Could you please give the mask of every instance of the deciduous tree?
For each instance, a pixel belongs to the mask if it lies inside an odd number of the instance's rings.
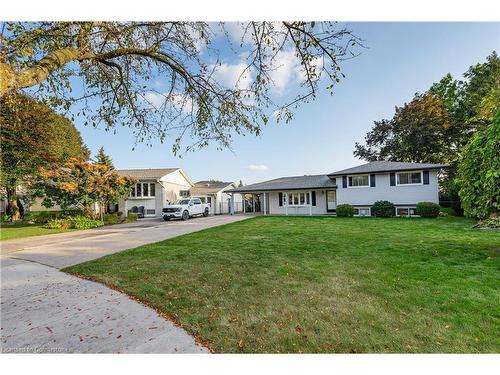
[[[387,120],[375,121],[375,125],[365,138],[366,146],[356,142],[354,156],[370,161],[379,160],[440,163],[449,161],[453,156],[453,151],[449,142],[449,134],[452,127],[452,123],[440,98],[430,93],[416,94],[412,101],[396,108],[394,118]]]
[[[7,210],[14,221],[19,219],[20,214],[18,204],[18,191],[21,186],[25,193],[29,192],[30,188],[38,176],[40,168],[50,163],[56,163],[65,161],[72,157],[87,158],[89,153],[83,142],[79,132],[68,119],[56,113],[44,104],[40,103],[26,95],[12,94],[0,98],[0,135],[1,155],[0,184],[6,195],[8,203]]]
[[[24,88],[36,88],[36,93],[52,104],[67,109],[76,102],[86,122],[94,125],[103,124],[110,128],[124,124],[134,128],[138,141],[148,141],[152,139],[172,140],[174,152],[178,152],[182,138],[189,136],[193,140],[186,149],[204,146],[213,141],[220,147],[229,147],[233,133],[259,133],[271,114],[286,121],[292,119],[293,111],[300,104],[314,99],[320,87],[320,77],[325,77],[325,86],[329,91],[343,77],[341,62],[356,55],[360,40],[345,28],[331,22],[254,22],[233,24],[192,22],[54,22],[22,23],[6,22],[2,33],[3,51],[0,66],[0,96]],[[284,67],[300,76],[300,84],[293,99],[280,101],[273,94],[279,85],[273,73]],[[222,55],[228,51],[236,51],[239,60],[236,65],[229,65]],[[76,80],[81,80],[83,91],[71,91]],[[236,72],[235,79],[228,83],[227,72]],[[231,42],[230,29],[233,36],[237,35],[237,43]]]
[[[95,164],[79,159],[72,159],[61,165],[55,164],[50,166],[42,170],[41,175],[43,182],[38,185],[38,194],[44,197],[43,205],[47,207],[53,207],[56,203],[64,209],[77,207],[85,211],[88,216],[93,215],[93,210],[92,205],[97,202],[99,204],[101,212],[106,202],[117,203],[119,199],[128,196],[131,188],[136,182],[133,178],[121,176],[109,166],[102,164]]]
[[[458,171],[458,179],[461,187],[459,193],[464,211],[467,216],[482,219],[492,216],[497,216],[500,209],[499,205],[500,197],[500,112],[498,112],[492,125],[476,133],[470,141],[464,148],[460,159]]]

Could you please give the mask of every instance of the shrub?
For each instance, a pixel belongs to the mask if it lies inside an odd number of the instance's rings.
[[[74,217],[70,217],[62,219],[57,218],[49,220],[44,226],[45,228],[50,229],[89,229],[101,226],[104,224],[98,220],[94,220],[84,216],[76,216]]]
[[[395,212],[395,207],[393,203],[388,201],[378,201],[373,204],[372,211],[373,215],[377,217],[390,217],[394,216]]]
[[[105,225],[99,220],[97,220],[91,219],[85,216],[76,216],[67,219],[65,219],[72,223],[71,224],[71,228],[78,229],[89,229]]]
[[[479,222],[475,227],[483,228],[487,228],[500,229],[500,217],[490,217],[490,218],[480,221]]]
[[[138,215],[137,213],[133,213],[129,212],[127,218],[127,222],[134,222],[138,219]]]
[[[122,220],[117,214],[113,213],[114,214],[105,214],[103,218],[104,222],[104,224],[108,225],[112,224],[116,224],[122,222]]]
[[[123,212],[119,211],[117,213],[116,211],[116,215],[119,217],[122,217],[123,216]]]
[[[71,224],[68,220],[64,219],[59,219],[55,218],[50,220],[44,225],[44,228],[51,229],[69,229],[71,228]]]
[[[65,210],[63,211],[32,211],[26,214],[23,219],[25,221],[33,222],[37,224],[44,224],[49,222],[50,220],[60,218],[62,219],[70,217],[82,215],[82,210]]]
[[[440,213],[441,209],[441,208],[438,204],[430,202],[418,202],[416,206],[416,210],[418,215],[422,217],[433,218],[438,217]]]
[[[346,204],[339,204],[336,209],[336,213],[338,217],[352,217],[354,214],[354,208],[352,205]]]

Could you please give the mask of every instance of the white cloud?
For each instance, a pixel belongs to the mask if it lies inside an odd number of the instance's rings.
[[[280,95],[284,94],[288,87],[295,83],[299,83],[306,80],[306,75],[305,70],[301,64],[299,58],[296,56],[294,48],[289,49],[278,52],[274,60],[273,59],[272,70],[270,76],[274,84],[273,90],[276,94]],[[315,70],[317,75],[319,74],[323,66],[322,58],[315,58],[311,63]]]
[[[247,67],[247,65],[243,59],[236,64],[232,64],[222,63],[216,66],[214,72],[214,79],[218,82],[223,86],[231,89],[236,88],[243,90],[250,89],[253,80],[251,72]]]
[[[229,38],[232,42],[237,43],[238,46],[243,43],[243,45],[251,43],[252,39],[252,33],[250,29],[245,34],[245,23],[237,22],[224,22],[224,30],[226,31]]]
[[[193,100],[191,98],[180,93],[172,93],[169,97],[169,93],[162,93],[150,91],[145,94],[145,100],[152,106],[156,109],[161,109],[162,106],[166,101],[168,99],[172,105],[177,111],[181,111],[185,113],[189,113],[193,110],[194,106]]]
[[[249,170],[256,171],[267,171],[269,169],[267,165],[262,165],[250,164],[248,167]]]

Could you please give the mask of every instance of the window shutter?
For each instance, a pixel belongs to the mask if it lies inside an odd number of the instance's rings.
[[[370,187],[375,187],[375,174],[371,174],[370,177]]]
[[[390,173],[390,186],[394,186],[396,185],[395,181],[396,183],[395,173]]]
[[[317,192],[313,191],[311,193],[311,200],[312,206],[316,206],[316,193]]]
[[[279,206],[283,206],[283,193],[281,192],[279,192]]]
[[[347,188],[347,176],[342,176],[342,184],[343,188]]]
[[[429,172],[428,170],[424,170],[423,173],[423,183],[424,185],[428,185],[429,183]]]

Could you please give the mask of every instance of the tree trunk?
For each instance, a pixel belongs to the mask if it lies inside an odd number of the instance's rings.
[[[16,193],[16,189],[12,189],[7,189],[7,204],[6,211],[11,217],[11,221],[18,221],[20,218],[20,211],[18,206],[17,203],[18,198]]]

